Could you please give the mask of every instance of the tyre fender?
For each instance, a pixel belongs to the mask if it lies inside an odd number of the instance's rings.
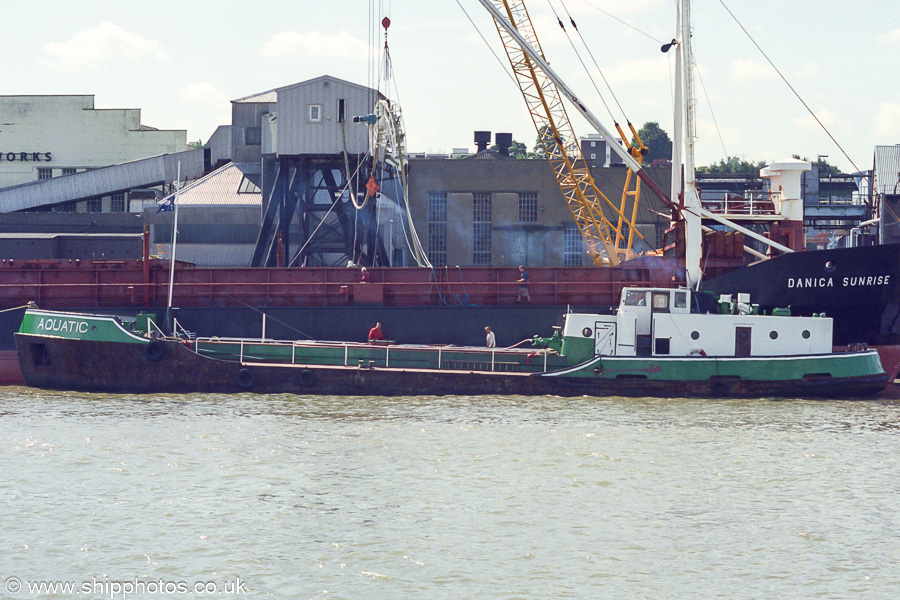
[[[305,369],[300,372],[298,379],[300,386],[306,388],[313,386],[315,383],[315,373],[308,369]]]
[[[727,396],[729,391],[728,386],[725,382],[721,381],[717,381],[712,384],[711,389],[712,393],[714,397],[721,398]]]
[[[157,362],[165,356],[166,352],[166,348],[165,343],[159,340],[153,340],[144,346],[143,352],[146,359],[152,362]]]
[[[252,388],[255,383],[255,376],[253,372],[245,368],[238,371],[235,376],[235,380],[239,387],[243,389],[248,389]]]

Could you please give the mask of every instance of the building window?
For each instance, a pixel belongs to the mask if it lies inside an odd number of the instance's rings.
[[[445,266],[447,262],[447,192],[442,192],[428,193],[428,253],[431,263],[436,266]]]
[[[518,196],[518,204],[519,222],[537,222],[538,218],[538,193],[520,193]]]
[[[586,248],[584,240],[576,224],[567,224],[564,231],[563,250],[563,262],[564,266],[583,266],[583,258],[586,253]]]
[[[322,112],[324,107],[320,104],[310,104],[308,107],[308,121],[311,123],[318,123],[322,122],[323,117]]]
[[[473,264],[477,266],[489,266],[491,262],[491,251],[492,197],[490,193],[475,193],[473,197]]]
[[[78,171],[74,168],[63,168],[62,171],[62,176],[75,174]]]
[[[68,213],[72,213],[76,212],[76,202],[68,202],[66,203],[60,204],[53,206],[52,211],[55,212]]]
[[[52,174],[52,168],[38,168],[38,180],[44,180],[51,179],[53,175]]]
[[[102,212],[102,198],[93,198],[87,200],[86,207],[87,212],[92,213],[97,213]]]
[[[245,127],[244,130],[244,141],[245,145],[261,145],[261,135],[262,127]]]
[[[663,248],[664,244],[665,233],[668,227],[666,224],[655,223],[655,244],[654,248]]]
[[[111,195],[111,199],[110,212],[126,212],[125,203],[125,193],[119,193]]]

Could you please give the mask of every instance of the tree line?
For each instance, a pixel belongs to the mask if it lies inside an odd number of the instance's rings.
[[[653,167],[662,167],[671,166],[672,148],[673,144],[666,131],[661,128],[658,122],[646,122],[638,131],[638,135],[648,148],[648,152],[644,157],[644,164]],[[728,156],[715,163],[697,167],[697,172],[707,174],[747,174],[758,175],[760,170],[766,165],[766,161],[750,161],[734,156]],[[537,136],[533,148],[530,152],[524,143],[513,140],[509,153],[512,158],[521,159],[529,158],[533,159],[545,157],[543,147],[540,142],[540,136]],[[820,175],[839,174],[840,170],[820,157],[813,161],[803,157],[803,159],[818,167]],[[491,150],[500,150],[495,144]],[[797,154],[792,158],[801,159]],[[632,140],[632,145],[636,144],[636,140]]]

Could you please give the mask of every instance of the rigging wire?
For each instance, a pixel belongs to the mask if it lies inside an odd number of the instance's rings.
[[[318,231],[323,225],[326,219],[338,204],[339,200],[348,189],[351,183],[349,179],[336,198],[331,204],[329,210],[323,215],[318,224],[311,234],[309,236],[301,248],[297,250],[294,256],[288,266],[293,266],[302,253],[315,236]],[[363,163],[361,160],[357,167],[357,170],[354,176],[358,173]]]
[[[729,155],[726,149],[724,141],[714,113],[708,93],[699,70],[699,67],[693,71],[697,74],[698,79],[700,82],[700,86],[703,91],[710,114],[726,159]]]
[[[611,13],[599,7],[587,0],[582,0],[583,3],[615,20],[629,28],[653,41],[657,44],[662,45],[665,43],[646,32],[617,17]]]
[[[630,122],[625,111],[601,68],[573,18],[564,1],[560,0],[562,6],[565,11],[570,23],[575,30],[582,44],[593,62],[594,66],[597,70],[624,118],[626,123]],[[580,56],[578,55],[581,62],[590,79],[614,123],[617,121],[602,95]],[[548,1],[560,25],[566,33],[567,39],[569,35],[552,5],[549,0]],[[576,48],[576,55],[578,53]],[[569,38],[571,44],[571,38]]]
[[[595,90],[600,98],[610,117],[613,122],[617,121],[599,88],[596,83],[581,54],[578,50],[563,22],[553,6],[551,1],[548,0],[548,5],[556,18],[559,26],[565,35]],[[570,21],[575,29],[580,35],[574,21],[570,17]],[[594,60],[595,66],[603,77],[602,71]],[[609,85],[604,76],[604,81]],[[582,36],[582,44],[584,40]]]
[[[861,170],[850,157],[841,145],[815,113],[804,100],[783,74],[750,34],[749,32],[728,7],[723,0],[719,1],[731,17],[788,87],[809,113],[815,120],[857,172],[861,172]]]
[[[508,66],[497,54],[493,48],[479,29],[475,22],[463,6],[459,0],[456,1],[458,5],[489,50],[500,65],[502,70],[516,87],[518,91],[518,83],[513,74],[509,71]]]

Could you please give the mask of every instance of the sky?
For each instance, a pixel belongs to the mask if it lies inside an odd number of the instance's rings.
[[[91,94],[97,108],[141,108],[143,124],[161,129],[186,129],[188,141],[206,141],[218,125],[230,123],[230,100],[326,75],[381,89],[402,107],[410,152],[446,153],[455,148],[474,149],[473,131],[508,132],[531,148],[536,134],[487,11],[475,0],[271,0],[105,1],[37,0],[6,4],[0,28],[4,74],[0,95]],[[693,5],[693,44],[697,66],[697,165],[710,164],[728,156],[767,162],[797,155],[815,160],[820,154],[845,171],[871,168],[875,145],[900,144],[900,2],[880,0],[694,0]],[[675,36],[675,1],[669,0],[531,0],[527,4],[546,58],[608,128],[627,119],[638,126],[654,120],[672,135],[672,65],[658,46]],[[591,71],[587,73],[550,9],[570,12],[624,113],[609,114],[603,102],[616,106],[574,30],[570,32]],[[380,23],[385,15],[392,20],[387,33],[394,78],[386,82],[377,75],[384,38]],[[802,103],[726,11],[725,4],[802,98]],[[594,132],[571,108],[569,114],[578,136]],[[836,142],[815,123],[804,102],[826,126]],[[595,91],[592,78],[601,86],[602,97]]]

